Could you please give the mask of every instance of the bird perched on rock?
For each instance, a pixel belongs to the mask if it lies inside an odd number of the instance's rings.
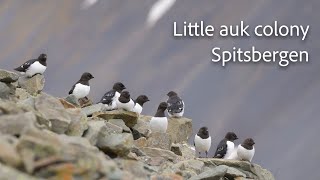
[[[235,146],[234,143],[234,141],[238,139],[237,135],[233,132],[229,132],[224,136],[226,137],[219,142],[221,143],[219,143],[215,153],[214,158],[220,158],[227,159],[233,151]]]
[[[25,74],[29,77],[31,77],[37,74],[43,74],[45,71],[47,67],[47,62],[46,64],[47,56],[46,54],[40,54],[40,56],[36,59],[32,59],[25,62],[25,63],[18,67],[13,70],[19,71],[21,74]]]
[[[119,98],[116,101],[116,105],[118,109],[122,109],[128,111],[132,111],[134,106],[134,102],[130,97],[130,93],[127,91],[122,91]]]
[[[89,80],[93,79],[94,78],[91,73],[86,72],[84,73],[83,73],[79,81],[76,82],[73,86],[69,92],[69,94],[73,94],[77,99],[83,98],[87,96],[89,94],[90,90]]]
[[[160,132],[165,133],[167,129],[168,124],[168,120],[166,116],[165,115],[165,110],[166,110],[168,106],[166,102],[161,102],[158,107],[156,114],[151,118],[150,123],[150,127],[152,132]]]
[[[120,82],[116,82],[113,86],[112,90],[109,91],[105,93],[103,97],[101,99],[99,103],[101,103],[105,105],[105,110],[112,110],[117,109],[116,101],[117,101],[120,96],[120,93],[125,89],[126,89],[125,85],[124,85]]]
[[[140,114],[141,114],[143,107],[144,103],[148,102],[149,101],[150,101],[146,95],[140,95],[140,97],[139,95],[135,101],[135,104],[133,109],[132,111],[137,113]]]
[[[238,146],[232,153],[228,158],[228,159],[237,160],[246,161],[251,162],[255,153],[254,143],[255,145],[255,143],[253,139],[251,138],[246,138],[243,143],[238,145]]]
[[[201,127],[198,132],[195,136],[194,143],[196,152],[199,152],[199,158],[201,154],[201,152],[205,152],[207,158],[208,156],[208,152],[211,146],[211,137],[210,135],[207,127]]]
[[[167,110],[170,117],[182,117],[184,113],[184,103],[182,99],[178,96],[176,92],[172,91],[171,91],[166,95],[169,96],[168,101],[167,99],[168,108]]]

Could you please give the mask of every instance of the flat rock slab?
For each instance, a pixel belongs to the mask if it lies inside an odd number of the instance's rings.
[[[119,110],[113,110],[115,111],[98,112],[93,113],[93,117],[98,117],[106,120],[115,119],[122,119],[124,121],[125,125],[129,127],[133,127],[136,123],[137,125],[138,115],[138,114],[134,112]]]
[[[0,82],[8,83],[12,83],[17,81],[19,77],[16,73],[9,71],[1,69],[0,70]]]

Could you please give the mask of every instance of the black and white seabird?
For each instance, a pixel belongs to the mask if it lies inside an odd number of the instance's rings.
[[[73,86],[69,92],[69,94],[73,94],[77,99],[83,98],[87,96],[89,94],[90,90],[89,80],[93,79],[94,78],[91,73],[86,72],[84,73],[83,73],[79,81],[76,82]]]
[[[122,91],[119,98],[116,101],[116,105],[118,109],[122,109],[128,111],[132,111],[134,106],[134,102],[130,97],[130,93],[127,91]]]
[[[182,117],[184,113],[184,108],[185,108],[183,100],[178,96],[176,92],[172,91],[171,91],[166,95],[169,96],[169,97],[167,101],[168,105],[168,109],[167,110],[170,117]]]
[[[148,102],[149,101],[150,101],[146,95],[140,95],[140,97],[139,95],[135,101],[135,104],[133,109],[132,111],[137,113],[140,114],[141,114],[143,107],[144,103]]]
[[[124,84],[120,82],[116,82],[113,86],[112,90],[109,91],[105,93],[103,97],[101,98],[100,103],[104,104],[105,106],[105,110],[109,110],[108,111],[112,110],[117,109],[116,101],[117,101],[120,96],[120,93],[125,89],[126,89],[125,85],[122,85]]]
[[[227,159],[231,154],[234,150],[235,144],[234,146],[234,141],[238,139],[237,135],[233,132],[229,132],[224,136],[226,137],[219,142],[221,143],[219,143],[215,153],[214,158],[218,158]]]
[[[158,107],[156,114],[151,118],[150,123],[150,128],[152,132],[158,132],[165,133],[167,131],[168,121],[167,117],[165,115],[165,110],[166,110],[168,106],[166,102],[161,102]]]
[[[31,77],[37,74],[43,74],[45,71],[47,67],[47,62],[46,64],[47,56],[46,54],[40,54],[40,56],[36,59],[32,59],[25,62],[25,63],[18,67],[13,70],[19,71],[22,74],[26,74],[26,76]]]
[[[196,152],[199,152],[199,158],[201,154],[201,152],[205,152],[206,153],[206,157],[208,157],[208,152],[211,146],[211,137],[210,135],[207,127],[201,127],[198,132],[195,136],[194,143]]]
[[[243,143],[238,145],[238,146],[232,153],[228,158],[228,159],[235,160],[246,161],[251,162],[255,153],[254,143],[255,145],[255,143],[253,139],[251,138],[246,138]]]

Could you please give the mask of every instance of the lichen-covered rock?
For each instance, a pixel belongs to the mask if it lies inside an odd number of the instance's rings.
[[[15,93],[15,95],[18,99],[20,101],[28,99],[31,95],[24,89],[20,88],[16,88]]]
[[[76,107],[80,107],[80,102],[79,104],[78,100],[75,95],[71,94],[69,95],[65,98],[64,99],[68,102],[72,104]]]
[[[16,73],[9,71],[1,69],[0,70],[0,82],[8,83],[12,83],[17,81],[19,77]]]
[[[69,112],[69,117],[71,118],[71,122],[69,126],[67,131],[66,132],[67,135],[72,136],[82,136],[84,132],[88,129],[88,120],[86,115],[82,113],[80,109],[67,109],[68,114]]]
[[[134,145],[138,147],[139,148],[146,147],[147,145],[147,139],[144,137],[142,137],[136,140],[134,140]]]
[[[122,133],[124,134],[109,134],[103,137],[100,137],[97,144],[97,147],[103,151],[108,154],[114,154],[118,156],[126,156],[130,151],[133,146],[133,138],[131,134],[127,133]]]
[[[20,87],[24,89],[30,94],[34,96],[38,94],[43,90],[45,83],[45,79],[43,75],[38,74],[30,78],[25,76],[23,76],[19,77],[18,82],[19,87]]]
[[[15,94],[15,87],[13,85],[4,83],[2,82],[0,82],[0,98],[3,99],[12,99],[12,98]]]
[[[121,127],[123,130],[123,132],[131,133],[131,131],[129,127],[127,127],[122,119],[110,119],[108,122],[117,126]]]
[[[96,104],[82,108],[82,112],[88,116],[90,116],[95,113],[98,112],[100,112],[102,109],[104,105],[102,104]]]
[[[169,150],[171,149],[171,143],[172,143],[170,135],[169,135],[166,133],[154,132],[156,133],[151,133],[151,134],[147,141],[147,146],[150,147],[159,148]]]
[[[137,113],[128,111],[120,110],[115,110],[113,111],[97,112],[93,114],[93,117],[97,117],[102,118],[106,120],[115,119],[122,119],[126,125],[126,126],[131,127],[132,127],[137,123],[138,117]]]
[[[16,147],[17,140],[15,137],[1,134],[3,135],[0,136],[0,161],[6,165],[8,165],[14,167],[18,167],[20,166],[22,162],[20,157],[16,150],[15,145]]]
[[[22,172],[11,167],[7,166],[4,165],[0,163],[0,179],[3,180],[42,180],[42,178],[37,178]]]

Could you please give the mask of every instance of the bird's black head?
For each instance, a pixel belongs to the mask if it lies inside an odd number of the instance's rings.
[[[225,136],[225,138],[229,141],[233,142],[233,141],[238,139],[237,135],[233,132],[228,132]]]
[[[86,72],[82,74],[81,79],[82,80],[86,80],[86,81],[90,80],[94,78],[91,73]]]
[[[120,82],[118,82],[114,84],[113,89],[120,93],[125,89],[127,88],[124,86],[125,85]]]
[[[173,91],[171,91],[167,93],[167,96],[172,97],[173,96],[177,96],[177,93]]]
[[[40,56],[38,58],[39,62],[40,61],[46,62],[47,59],[47,55],[45,54],[40,54]]]
[[[202,127],[199,129],[199,133],[197,134],[204,134],[202,135],[208,136],[209,134],[208,128],[206,127]]]
[[[244,140],[243,144],[249,146],[253,146],[255,143],[253,139],[252,138],[248,138]]]
[[[161,102],[158,107],[158,110],[162,110],[165,111],[167,109],[168,105],[166,102]]]
[[[130,98],[130,93],[127,91],[122,91],[120,95],[121,97]]]
[[[145,103],[149,101],[150,101],[146,95],[141,95],[137,97],[136,102],[137,103],[141,105],[141,106]]]

